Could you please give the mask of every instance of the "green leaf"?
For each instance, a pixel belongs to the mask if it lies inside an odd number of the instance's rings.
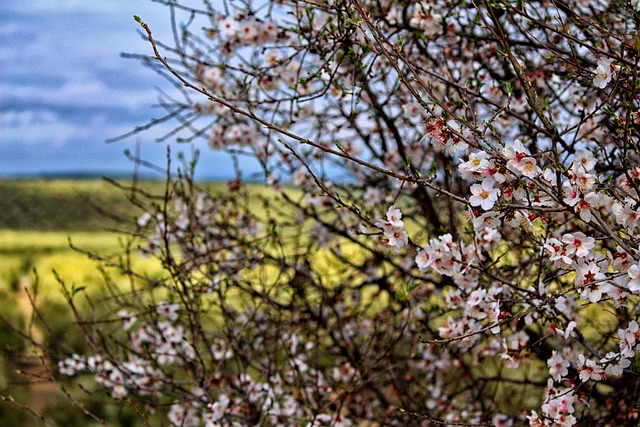
[[[506,81],[508,82],[505,82],[506,87],[508,95],[511,96],[513,92],[513,87],[511,83],[511,82]]]

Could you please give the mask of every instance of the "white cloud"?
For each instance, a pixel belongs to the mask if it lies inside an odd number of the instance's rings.
[[[150,45],[135,32],[141,28],[131,16],[137,14],[150,24],[157,38],[172,43],[167,8],[150,0],[0,0],[2,11],[0,15],[0,104],[4,109],[0,114],[1,143],[0,151],[16,153],[25,146],[39,168],[76,168],[90,152],[107,151],[103,140],[126,133],[149,121],[143,118],[162,114],[150,106],[158,102],[154,84],[172,92],[167,82],[135,61],[121,58],[120,52],[150,54]],[[95,155],[103,164],[116,164],[122,157],[122,151],[136,140],[145,141],[145,149],[149,154],[159,152],[158,159],[163,159],[163,145],[150,142],[172,128],[176,123],[168,123],[122,142],[108,146],[115,154],[111,157]],[[10,166],[16,170],[27,171],[24,158],[0,156],[1,169]],[[78,153],[78,147],[88,150],[85,154]],[[64,162],[67,166],[51,164],[55,161]],[[57,161],[47,156],[55,152]]]
[[[46,109],[32,109],[34,110],[16,111],[11,110],[0,113],[0,126],[2,130],[3,140],[0,144],[27,144],[31,146],[39,146],[53,148],[60,148],[72,142],[82,141],[103,144],[106,138],[113,137],[127,133],[135,127],[133,123],[125,123],[121,121],[115,121],[105,113],[94,114],[81,123],[76,122]],[[145,134],[145,139],[152,140],[154,136],[159,136],[162,129],[158,129]]]
[[[0,36],[7,36],[16,35],[20,33],[22,29],[18,22],[8,22],[1,25],[0,26]]]
[[[141,39],[136,30],[140,27],[131,17],[135,12],[147,13],[151,19],[161,22],[166,34],[169,28],[166,8],[149,0],[27,0],[7,3],[18,13],[14,18],[9,13],[0,27],[0,33],[8,38],[0,47],[0,73],[3,77],[0,84],[0,102],[5,103],[9,100],[18,100],[22,106],[26,102],[38,105],[47,104],[86,107],[104,107],[147,108],[156,101],[156,92],[152,85],[166,85],[165,81],[136,61],[119,57],[122,51],[134,53],[149,53],[149,43]]]
[[[154,88],[134,90],[109,88],[98,79],[89,80],[67,80],[63,85],[56,87],[43,87],[0,83],[0,93],[2,93],[2,101],[5,105],[8,101],[22,105],[43,105],[72,108],[126,108],[131,110],[140,108],[149,109],[152,104],[156,103],[157,97]]]
[[[44,110],[30,110],[28,111],[11,111],[0,114],[0,124],[3,128],[4,139],[11,140],[17,140],[29,144],[39,144],[45,142],[45,145],[59,147],[65,145],[71,138],[86,138],[88,135],[88,129],[83,129],[61,120],[59,116],[50,111]]]

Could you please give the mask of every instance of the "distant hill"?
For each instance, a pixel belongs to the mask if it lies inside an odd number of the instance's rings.
[[[46,172],[8,174],[8,175],[0,173],[0,180],[100,180],[104,177],[108,177],[111,179],[121,181],[130,181],[132,176],[132,172],[119,172],[121,173],[111,171],[103,173],[91,171],[76,170],[78,171]],[[151,175],[153,174],[141,174],[138,179],[152,181],[161,179],[164,177],[159,174]]]
[[[140,210],[128,200],[126,192],[106,181],[87,176],[80,179],[76,176],[61,177],[56,175],[55,179],[20,179],[0,180],[0,229],[30,230],[47,231],[51,230],[62,231],[94,231],[110,229],[126,223],[131,224],[134,219],[141,214]],[[144,181],[144,188],[161,195],[164,183],[157,181]]]
[[[54,175],[56,177],[33,179],[0,179],[0,229],[43,231],[103,231],[114,228],[123,229],[130,229],[143,212],[131,200],[131,177],[120,179],[100,179],[88,175],[83,177]],[[161,180],[150,180],[142,179],[137,182],[137,188],[143,190],[147,194],[161,199],[165,192],[165,182]],[[228,189],[226,181],[198,181],[198,187],[213,194],[224,194]],[[251,194],[269,197],[277,195],[272,188],[264,184],[245,182]],[[291,194],[299,195],[299,190],[285,184],[284,189]],[[251,198],[252,202],[259,204],[258,198]]]

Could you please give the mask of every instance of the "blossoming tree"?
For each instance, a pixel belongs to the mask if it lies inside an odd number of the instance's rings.
[[[162,261],[167,276],[153,279],[121,267],[132,279],[132,291],[116,294],[107,319],[81,319],[92,354],[73,355],[58,362],[62,376],[89,374],[116,399],[126,399],[143,413],[151,408],[165,412],[172,426],[347,425],[637,425],[640,379],[636,356],[639,347],[640,243],[640,127],[638,5],[632,1],[435,1],[349,0],[184,2],[157,0],[172,10],[174,41],[155,40],[152,24],[136,17],[153,50],[144,63],[175,82],[180,98],[168,94],[162,103],[177,125],[168,136],[187,141],[206,140],[211,148],[258,159],[275,195],[260,197],[245,186],[239,176],[224,194],[205,194],[187,175],[169,183],[162,203],[150,200],[137,228],[140,250]],[[116,318],[120,327],[105,334],[105,321]],[[282,187],[290,179],[295,189]]]

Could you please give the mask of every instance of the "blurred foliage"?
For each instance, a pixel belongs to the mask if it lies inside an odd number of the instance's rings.
[[[119,258],[126,255],[127,230],[134,230],[137,218],[144,212],[137,202],[140,192],[150,195],[161,203],[165,190],[165,183],[161,181],[141,181],[133,191],[130,182],[123,181],[114,184],[105,180],[0,180],[0,284],[0,304],[3,316],[10,324],[0,322],[0,395],[13,398],[23,404],[32,403],[33,397],[24,377],[18,374],[20,355],[33,351],[26,348],[25,343],[11,328],[25,331],[30,314],[29,304],[22,288],[29,287],[41,316],[34,324],[41,334],[42,343],[55,353],[70,349],[83,353],[85,344],[64,296],[61,281],[69,288],[82,289],[76,296],[75,301],[81,309],[111,310],[102,298],[108,293],[103,274],[88,254]],[[132,426],[143,424],[134,409],[126,405],[116,405],[105,395],[88,395],[81,401],[84,406],[113,426]],[[43,415],[56,425],[75,426],[89,426],[98,425],[95,421],[73,408],[73,404],[61,392],[57,397],[46,405]],[[0,426],[42,426],[36,418],[10,403],[0,401]],[[156,260],[140,257],[134,245],[129,251],[136,270],[149,277],[160,278],[165,272]],[[257,196],[268,197],[275,195],[272,189],[262,185],[250,185],[250,205],[259,211],[262,206]],[[110,285],[122,288],[130,285],[128,277],[115,269],[106,271],[110,280]],[[201,189],[213,193],[227,190],[226,183],[204,183]],[[163,419],[149,420],[155,425],[163,423]],[[113,232],[114,229],[126,231],[121,233]],[[292,191],[297,197],[299,192]]]
[[[21,355],[32,355],[33,349],[26,348],[25,341],[12,328],[25,332],[30,313],[29,303],[23,288],[28,286],[43,319],[35,319],[35,326],[40,332],[42,342],[55,352],[63,348],[81,350],[85,345],[64,297],[61,285],[53,272],[70,287],[86,286],[86,294],[96,298],[105,291],[102,274],[86,254],[73,250],[70,244],[89,253],[117,256],[123,252],[123,240],[125,236],[106,231],[110,229],[132,230],[142,210],[132,202],[137,194],[128,189],[129,183],[120,183],[120,187],[104,180],[0,180],[0,299],[4,322],[0,322],[0,394],[5,398],[11,397],[22,404],[32,404],[34,397],[25,377],[16,372],[24,368]],[[61,392],[58,397],[46,405],[43,415],[57,425],[78,426],[90,426],[98,424],[80,412],[72,409],[73,405]],[[132,408],[118,408],[113,405],[104,405],[105,396],[101,399],[89,398],[82,403],[114,425],[136,425]],[[37,419],[12,403],[0,401],[0,425],[9,427],[42,425]],[[161,196],[164,192],[164,182],[145,181],[136,189]],[[135,262],[152,274],[160,274],[159,267],[150,260],[139,259]]]

